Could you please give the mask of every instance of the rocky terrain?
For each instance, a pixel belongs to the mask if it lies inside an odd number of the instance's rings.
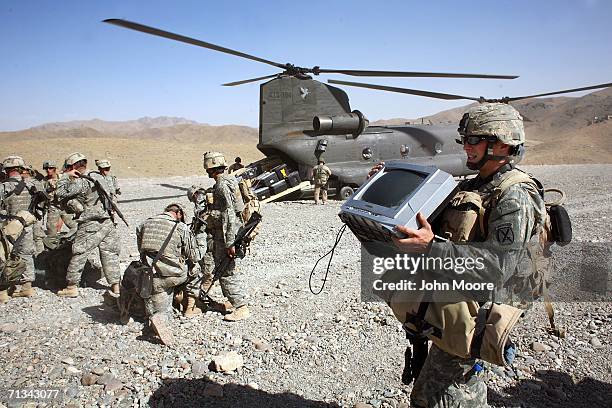
[[[333,200],[326,206],[314,206],[310,200],[267,204],[263,210],[264,225],[252,248],[252,253],[240,263],[243,279],[249,289],[252,318],[232,324],[221,320],[221,314],[210,311],[192,320],[177,316],[172,322],[178,345],[170,350],[143,329],[143,322],[137,319],[121,326],[116,311],[102,306],[103,280],[94,288],[83,288],[79,299],[61,299],[48,290],[38,289],[36,298],[14,299],[0,307],[1,406],[20,405],[7,399],[7,389],[60,388],[64,399],[34,403],[29,406],[91,406],[322,407],[407,407],[411,388],[400,383],[406,342],[401,327],[384,304],[360,302],[360,250],[358,242],[348,230],[336,250],[325,288],[317,297],[309,291],[308,278],[315,261],[331,247],[341,223],[337,216],[341,203]],[[608,245],[612,194],[612,165],[586,165],[582,166],[533,166],[528,168],[548,186],[562,187],[568,195],[567,208],[574,222],[574,244],[559,250],[559,261],[569,267],[552,291],[565,301],[555,304],[558,322],[567,327],[567,336],[561,339],[546,333],[547,318],[541,303],[536,304],[512,335],[520,348],[515,365],[517,373],[488,365],[485,372],[489,389],[489,404],[498,407],[609,407],[612,396],[612,322],[610,258],[585,258],[591,245]],[[211,183],[203,177],[177,177],[158,179],[122,179],[122,208],[132,227],[120,226],[123,267],[136,257],[134,227],[172,201],[188,204],[185,197],[142,201],[138,198],[174,196],[195,182]],[[602,276],[583,292],[568,294],[571,279],[589,275],[590,268],[607,267],[607,278]],[[319,288],[325,268],[319,268],[312,283]]]

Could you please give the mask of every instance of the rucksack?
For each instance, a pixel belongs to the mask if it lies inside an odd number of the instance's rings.
[[[143,286],[148,286],[149,282],[142,283],[149,278],[150,267],[139,261],[132,261],[125,270],[120,285],[119,309],[121,322],[125,324],[129,321],[130,316],[141,318],[146,317],[146,312],[144,299],[140,294]]]

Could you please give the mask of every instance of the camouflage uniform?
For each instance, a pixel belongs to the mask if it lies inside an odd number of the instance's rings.
[[[193,185],[188,191],[188,199],[194,203],[194,221],[192,223],[192,230],[195,235],[198,247],[202,256],[200,261],[201,273],[201,279],[198,279],[203,282],[203,289],[207,290],[207,285],[212,279],[215,264],[213,252],[214,244],[212,230],[219,225],[220,214],[216,211],[212,210],[206,199],[206,194],[212,194],[212,188],[206,189],[202,187]],[[200,224],[194,229],[194,222]],[[199,221],[195,219],[195,217],[199,217]]]
[[[241,221],[238,215],[241,210],[241,198],[239,203],[238,200],[239,193],[237,180],[232,175],[222,174],[217,177],[216,183],[213,188],[213,210],[218,212],[220,220],[219,227],[213,229],[214,260],[217,267],[224,262],[228,265],[220,271],[220,276],[219,281],[223,294],[230,302],[234,307],[238,308],[247,304],[246,299],[246,295],[236,267],[235,259],[228,259],[227,250],[234,241],[237,233],[241,225]]]
[[[83,270],[88,259],[99,252],[103,272],[110,285],[118,284],[120,280],[120,269],[119,264],[120,242],[116,227],[104,206],[99,194],[92,182],[83,178],[64,177],[58,183],[56,193],[57,199],[63,202],[68,202],[68,206],[73,208],[80,207],[84,211],[76,213],[77,230],[72,249],[73,255],[69,265],[66,278],[69,286],[79,284]],[[94,179],[100,181],[100,185],[105,186],[104,178],[98,173],[89,171],[87,175]]]
[[[116,196],[121,194],[117,179],[114,175],[108,174],[105,176],[103,176],[109,188],[109,192],[112,200],[116,202]]]
[[[331,171],[323,162],[313,168],[314,190],[314,199],[316,204],[320,203],[319,202],[319,198],[322,192],[322,202],[326,204],[327,198],[327,193],[328,189],[329,179],[331,175]]]
[[[8,215],[15,215],[20,211],[28,211],[32,200],[32,192],[37,191],[37,185],[31,180],[23,180],[20,178],[10,177],[0,184],[1,209]],[[33,257],[35,250],[32,225],[24,229],[24,234],[18,244],[14,246],[13,253],[20,256],[26,262],[26,270],[23,275],[23,282],[33,282],[35,279],[35,270]],[[21,192],[16,191],[21,189]]]
[[[48,178],[43,181],[43,187],[46,192],[49,199],[49,204],[47,213],[46,232],[46,236],[55,236],[61,228],[57,229],[61,219],[64,225],[71,230],[76,228],[77,224],[73,219],[72,215],[67,213],[61,209],[55,193],[57,188],[58,181],[60,180],[60,176],[56,176],[53,178]]]
[[[483,243],[486,245],[458,245],[449,241],[441,243],[433,242],[428,256],[444,258],[483,258],[485,266],[482,270],[467,270],[461,277],[466,280],[498,283],[493,298],[497,302],[510,304],[514,302],[513,293],[524,286],[525,272],[532,270],[526,263],[524,250],[537,230],[542,227],[545,215],[544,203],[537,190],[526,184],[521,183],[510,187],[500,196],[495,206],[488,209],[487,237],[476,237],[474,241]],[[486,407],[487,387],[472,369],[476,363],[476,359],[465,359],[446,353],[433,344],[425,363],[414,385],[411,396],[411,406],[420,407],[446,407],[450,406],[471,407]],[[504,165],[494,176],[483,180],[478,176],[461,184],[459,190],[479,192],[484,201],[503,180],[514,171],[510,165]]]
[[[166,315],[171,309],[174,288],[186,282],[189,277],[196,277],[199,270],[200,253],[194,236],[185,223],[176,221],[172,216],[165,213],[149,218],[137,228],[137,242],[142,261],[150,266],[175,225],[175,229],[164,252],[155,265],[155,274],[153,278],[153,285],[152,296],[144,301],[149,317],[157,313]],[[188,293],[190,288],[188,284]]]

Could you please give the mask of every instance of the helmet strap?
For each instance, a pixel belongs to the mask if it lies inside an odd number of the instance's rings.
[[[507,160],[510,156],[504,156],[494,155],[493,150],[496,141],[489,140],[487,143],[487,149],[486,153],[480,161],[471,165],[468,164],[468,168],[472,170],[479,170],[487,161],[492,160],[496,161]]]

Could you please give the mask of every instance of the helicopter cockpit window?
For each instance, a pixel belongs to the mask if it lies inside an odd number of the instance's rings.
[[[434,149],[436,154],[438,154],[442,153],[442,144],[439,142],[435,144]]]
[[[406,157],[408,156],[410,152],[410,148],[408,145],[402,144],[400,147],[400,153],[402,157]]]
[[[372,149],[369,147],[365,147],[362,152],[362,156],[364,160],[368,160],[372,158],[373,152],[372,154]]]

